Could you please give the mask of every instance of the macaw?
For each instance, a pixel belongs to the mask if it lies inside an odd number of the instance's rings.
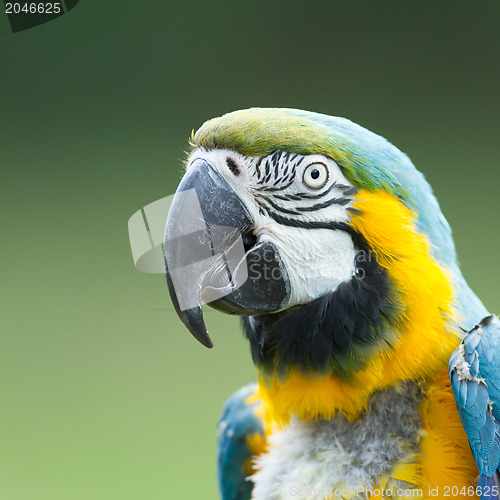
[[[205,122],[191,138],[185,171],[170,208],[165,229],[165,257],[167,282],[174,306],[186,328],[205,346],[213,347],[203,319],[202,301],[222,312],[239,315],[257,370],[257,382],[242,388],[227,400],[218,428],[218,478],[222,500],[433,498],[461,498],[500,499],[500,325],[466,283],[459,268],[451,230],[428,183],[406,155],[382,137],[346,119],[294,109],[254,108],[233,112]],[[239,240],[243,251],[237,266],[230,269],[227,264]],[[235,280],[246,268],[246,279]]]

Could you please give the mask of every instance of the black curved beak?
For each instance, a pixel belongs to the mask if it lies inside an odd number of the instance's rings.
[[[208,348],[213,346],[203,319],[202,302],[224,312],[248,316],[275,312],[285,307],[289,298],[289,279],[276,247],[268,242],[258,242],[252,232],[254,221],[245,206],[227,182],[204,159],[197,159],[183,178],[176,192],[168,214],[165,232],[165,262],[167,283],[174,307],[179,317],[195,338]]]

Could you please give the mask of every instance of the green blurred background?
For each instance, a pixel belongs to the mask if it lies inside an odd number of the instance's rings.
[[[139,274],[132,262],[127,233],[127,219],[141,207],[175,191],[189,134],[205,120],[232,110],[254,106],[296,107],[347,117],[383,135],[407,153],[432,184],[454,232],[464,274],[491,311],[500,311],[499,235],[498,156],[500,96],[499,2],[418,1],[202,2],[83,0],[70,13],[39,27],[12,35],[6,15],[0,14],[0,166],[1,236],[0,457],[0,500],[99,500],[216,499],[215,462],[215,427],[224,399],[233,391],[256,376],[237,319],[208,311],[207,322],[216,346],[211,352],[195,342],[180,324],[169,301],[163,276]]]

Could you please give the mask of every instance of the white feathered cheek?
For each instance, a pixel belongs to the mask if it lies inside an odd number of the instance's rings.
[[[280,165],[278,160],[267,165],[265,158],[261,163],[261,182],[253,187],[254,195],[262,210],[256,217],[255,233],[259,241],[268,241],[278,249],[290,281],[290,300],[287,307],[308,302],[336,289],[341,283],[350,280],[356,270],[355,264],[357,252],[350,234],[338,227],[349,222],[351,216],[347,209],[352,205],[353,196],[357,191],[343,175],[341,170],[334,161],[321,155],[291,158],[286,165]],[[273,176],[272,168],[273,164],[282,168]],[[262,182],[262,177],[267,171],[270,178],[267,182]],[[289,182],[287,176],[294,169],[293,181]],[[274,179],[281,171],[281,184]]]
[[[351,279],[355,272],[356,251],[351,237],[348,233],[338,230],[333,231],[328,229],[309,229],[289,227],[283,227],[278,226],[262,233],[259,239],[271,243],[279,249],[279,254],[287,271],[290,282],[290,299],[288,307],[308,302],[337,289],[340,284]]]

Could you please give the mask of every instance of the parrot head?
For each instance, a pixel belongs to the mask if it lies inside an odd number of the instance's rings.
[[[340,407],[346,413],[358,411],[372,391],[401,379],[421,376],[424,367],[441,363],[455,345],[458,325],[457,305],[470,309],[483,307],[460,275],[450,229],[428,184],[405,155],[385,139],[344,118],[291,109],[256,108],[230,113],[206,122],[192,137],[185,173],[170,208],[165,231],[165,257],[168,287],[177,313],[190,332],[206,347],[212,346],[203,318],[202,301],[223,312],[242,316],[244,331],[250,342],[253,359],[260,372],[263,390],[279,401],[284,415],[292,411],[306,417],[327,416]]]

